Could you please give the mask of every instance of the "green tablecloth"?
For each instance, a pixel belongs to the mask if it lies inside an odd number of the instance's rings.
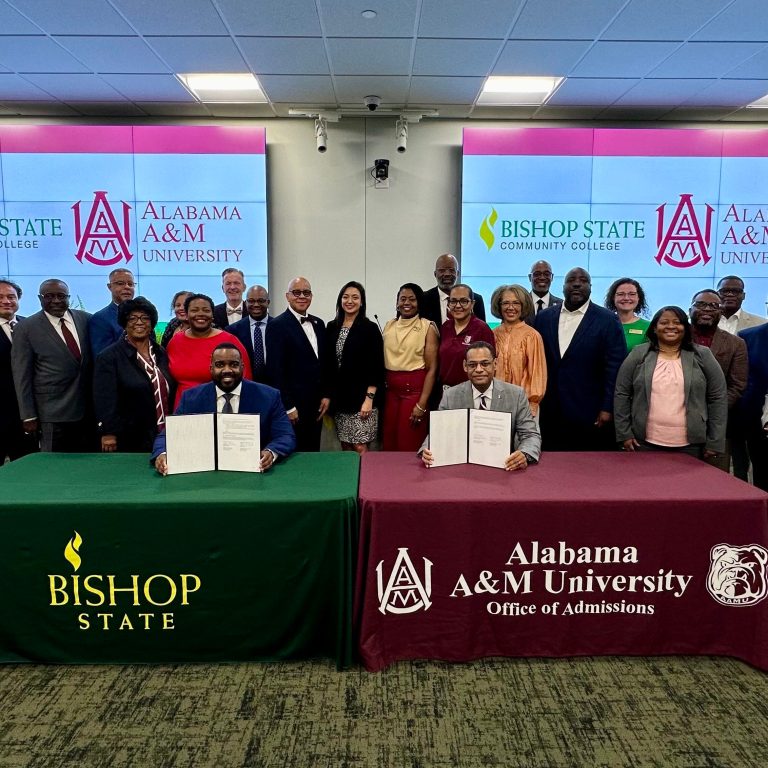
[[[263,475],[217,472],[161,478],[149,467],[146,455],[108,454],[36,454],[0,468],[0,521],[4,535],[0,563],[0,580],[5,594],[0,609],[0,661],[93,662],[139,662],[277,660],[289,658],[332,657],[341,668],[351,660],[351,599],[354,547],[357,537],[358,456],[353,453],[295,454]]]

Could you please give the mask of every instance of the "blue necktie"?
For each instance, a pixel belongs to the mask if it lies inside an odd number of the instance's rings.
[[[253,337],[254,359],[254,372],[263,367],[265,363],[264,348],[262,334],[260,329],[263,323],[262,321],[256,321],[254,326]]]

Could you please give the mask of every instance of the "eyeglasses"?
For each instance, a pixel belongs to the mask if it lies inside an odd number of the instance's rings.
[[[465,308],[469,306],[473,301],[468,298],[450,298],[446,301],[448,306],[453,307],[459,306]]]
[[[268,305],[270,300],[262,298],[256,299],[247,299],[246,302],[248,304]],[[295,292],[291,292],[296,296],[298,294]],[[300,294],[302,292],[299,292],[299,296]],[[311,291],[310,294],[311,296]]]
[[[466,367],[470,370],[474,370],[478,368],[488,369],[492,364],[494,360],[488,359],[484,360],[476,361],[466,361]]]
[[[504,309],[511,308],[515,308],[519,309],[522,307],[522,303],[519,301],[501,301],[501,308]]]
[[[638,298],[638,293],[636,292],[615,292],[615,298]]]
[[[554,274],[550,271],[535,271],[531,273],[531,277],[536,278],[551,278]]]
[[[737,288],[722,288],[717,291],[721,295],[738,295],[743,293],[743,289]]]
[[[312,296],[312,292],[310,289],[298,290],[300,289],[295,289],[288,292],[296,298],[303,297],[308,298]]]
[[[146,315],[130,315],[127,319],[127,324],[151,324],[151,318]]]
[[[118,280],[116,281],[112,281],[112,285],[119,287],[135,287],[135,283],[132,281],[124,281]]]
[[[713,302],[695,301],[692,306],[697,309],[704,309],[721,310],[721,303]]]
[[[66,300],[70,298],[70,294],[58,293],[46,293],[44,294],[40,294],[40,298],[47,301],[60,300]]]

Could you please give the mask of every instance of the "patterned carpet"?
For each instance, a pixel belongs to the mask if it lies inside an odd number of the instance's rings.
[[[398,664],[377,675],[356,668],[339,674],[330,663],[72,667],[11,665],[0,667],[0,768],[145,768],[259,767],[408,768],[487,766],[538,768],[635,768],[765,768],[768,764],[768,676],[734,660],[709,658],[604,658],[563,660],[488,660],[462,665],[421,662]]]

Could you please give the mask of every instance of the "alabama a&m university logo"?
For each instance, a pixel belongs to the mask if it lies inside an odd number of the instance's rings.
[[[710,556],[710,567],[707,579],[707,589],[716,601],[726,606],[751,606],[763,600],[768,594],[768,550],[757,544],[738,546],[719,544],[712,548]]]
[[[85,226],[81,225],[81,200],[73,205],[75,229],[75,242],[77,246],[76,258],[82,263],[83,258],[92,263],[103,266],[113,265],[123,260],[129,262],[133,255],[129,252],[130,232],[129,212],[132,206],[122,201],[122,228],[118,223],[117,219],[104,191],[96,191]]]
[[[666,229],[665,228],[665,212],[666,202],[657,208],[657,241],[658,251],[655,259],[660,265],[663,261],[673,267],[682,268],[692,267],[700,263],[704,265],[711,260],[708,250],[710,241],[712,217],[715,209],[707,203],[704,230],[701,226],[692,202],[692,194],[681,194],[678,204]]]
[[[382,614],[391,613],[400,614],[411,613],[422,609],[426,611],[431,605],[430,599],[431,593],[431,572],[432,562],[426,558],[422,558],[424,563],[424,572],[421,578],[408,555],[408,548],[398,548],[398,553],[385,587],[383,576],[383,559],[376,566],[379,609]]]

